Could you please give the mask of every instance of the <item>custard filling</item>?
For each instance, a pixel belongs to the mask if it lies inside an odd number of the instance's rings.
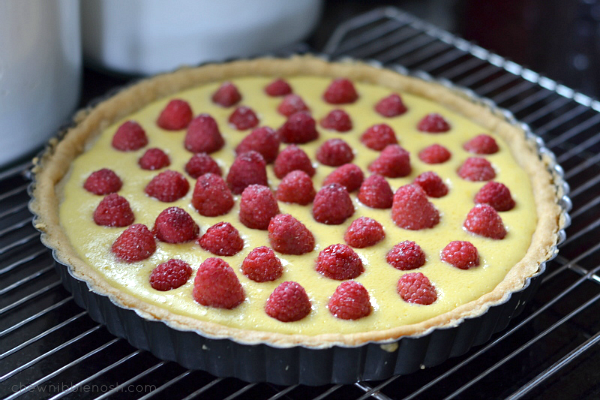
[[[246,228],[238,219],[240,196],[236,196],[236,205],[228,214],[217,217],[202,217],[191,205],[194,180],[185,173],[184,166],[192,155],[183,145],[186,130],[166,131],[156,126],[156,119],[170,99],[179,98],[189,102],[195,114],[208,113],[217,121],[226,144],[220,151],[210,154],[221,166],[224,178],[235,157],[234,147],[252,130],[240,131],[228,125],[228,117],[236,107],[224,108],[214,104],[210,98],[222,82],[204,85],[155,102],[107,128],[74,162],[64,185],[60,210],[60,221],[77,253],[119,290],[177,314],[242,329],[306,335],[376,331],[420,322],[452,310],[491,291],[526,253],[537,222],[536,210],[528,175],[519,165],[501,138],[494,135],[500,149],[496,154],[482,156],[494,166],[497,181],[508,186],[517,205],[512,210],[499,213],[508,232],[503,240],[495,240],[477,236],[464,230],[463,223],[469,210],[474,206],[473,197],[486,182],[464,181],[456,173],[462,163],[473,155],[462,148],[464,143],[481,133],[491,134],[467,119],[431,101],[406,93],[400,93],[408,111],[397,117],[385,118],[375,112],[373,106],[382,98],[391,94],[391,89],[355,82],[360,98],[353,104],[333,105],[323,102],[322,95],[332,79],[300,76],[287,78],[295,93],[300,95],[318,122],[335,108],[344,109],[352,118],[353,130],[342,133],[317,127],[320,139],[299,146],[308,154],[316,168],[313,184],[318,192],[323,181],[335,168],[319,164],[314,156],[322,143],[331,138],[341,138],[353,148],[354,161],[368,177],[368,166],[380,153],[361,144],[360,136],[370,126],[384,122],[393,128],[401,146],[411,153],[412,174],[401,178],[386,178],[394,191],[428,170],[436,172],[448,186],[450,192],[442,198],[428,198],[440,212],[440,223],[431,229],[412,231],[398,228],[391,219],[391,210],[378,210],[367,207],[357,200],[357,192],[351,193],[355,208],[355,214],[341,225],[324,225],[313,220],[312,207],[279,202],[280,212],[291,214],[306,225],[313,234],[317,244],[314,251],[298,256],[277,253],[284,266],[284,274],[277,281],[258,283],[246,278],[240,270],[243,259],[254,247],[269,246],[268,232]],[[192,300],[193,277],[180,288],[164,292],[153,289],[149,283],[150,272],[159,264],[173,258],[181,259],[189,263],[195,271],[201,262],[214,255],[204,250],[196,243],[172,244],[157,242],[157,251],[147,260],[130,264],[118,261],[110,250],[113,242],[127,228],[109,228],[96,225],[91,215],[102,198],[83,190],[83,183],[92,172],[102,168],[110,168],[123,180],[123,186],[118,193],[129,201],[135,215],[135,223],[143,223],[151,229],[158,214],[166,208],[176,206],[185,209],[200,227],[200,235],[217,222],[228,221],[238,229],[245,242],[244,249],[232,257],[222,257],[235,271],[244,289],[246,300],[235,309],[226,310],[203,306]],[[373,218],[383,225],[386,238],[374,246],[355,250],[362,260],[365,270],[356,280],[368,290],[373,310],[369,316],[353,321],[342,320],[332,316],[327,307],[329,298],[341,282],[324,277],[315,270],[315,261],[319,252],[331,244],[344,243],[344,233],[353,220],[362,216]],[[311,314],[299,321],[284,323],[270,317],[264,311],[265,302],[274,289],[283,281],[295,281],[304,287],[312,304]],[[260,126],[280,127],[287,119],[275,110],[283,98],[266,96],[263,89],[273,78],[249,77],[232,80],[244,97],[239,104],[253,108],[260,120]],[[145,195],[144,188],[153,177],[165,169],[180,171],[188,180],[191,187],[187,195],[172,203],[164,203]],[[428,306],[406,303],[396,292],[397,281],[404,273],[423,272],[436,288],[438,299]],[[412,271],[399,271],[386,262],[385,256],[394,245],[405,240],[416,241],[426,254],[426,265]],[[467,270],[460,270],[440,260],[440,251],[453,240],[471,241],[479,250],[480,266]],[[112,136],[124,120],[135,120],[145,129],[150,144],[135,152],[119,152],[111,146]],[[138,159],[150,147],[158,147],[169,155],[172,165],[159,171],[145,171],[138,166]],[[441,114],[451,125],[450,132],[435,134],[419,132],[416,127],[421,118],[432,112]],[[453,154],[448,162],[432,165],[424,163],[418,158],[419,150],[436,143],[445,147]],[[270,163],[267,167],[270,188],[275,190],[279,182]]]

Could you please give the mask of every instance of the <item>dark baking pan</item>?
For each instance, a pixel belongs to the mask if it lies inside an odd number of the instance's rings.
[[[279,347],[267,344],[243,344],[230,339],[211,338],[193,330],[180,330],[163,321],[148,319],[134,310],[125,307],[106,295],[94,291],[87,282],[74,276],[70,267],[61,263],[52,248],[58,272],[65,287],[72,293],[77,304],[86,309],[94,320],[104,325],[115,335],[126,339],[135,347],[149,351],[161,359],[175,361],[187,368],[204,370],[218,377],[234,377],[251,382],[265,381],[281,385],[304,384],[308,385],[347,384],[362,380],[382,380],[395,375],[409,374],[420,369],[435,366],[450,358],[464,354],[472,347],[485,343],[493,334],[503,330],[525,307],[541,282],[546,266],[545,262],[541,264],[537,273],[526,280],[523,288],[510,294],[503,303],[493,305],[482,315],[462,320],[456,326],[437,328],[419,336],[406,336],[391,342],[374,342],[352,347],[335,346],[321,349],[306,348],[300,345],[293,347]],[[556,256],[558,246],[565,238],[564,230],[569,224],[570,201],[568,197],[569,187],[564,181],[562,169],[540,138],[532,134],[527,126],[515,120],[510,112],[500,109],[490,100],[478,98],[471,91],[456,87],[448,81],[439,81],[422,72],[409,73],[401,67],[395,67],[401,73],[413,75],[421,79],[438,82],[464,97],[490,108],[495,113],[521,129],[526,139],[534,144],[540,156],[545,159],[553,176],[562,210],[561,225],[556,246],[551,251]],[[30,189],[31,194],[35,185],[35,174]]]

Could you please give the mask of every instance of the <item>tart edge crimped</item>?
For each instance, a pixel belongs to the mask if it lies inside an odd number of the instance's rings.
[[[44,244],[53,249],[58,260],[67,266],[74,277],[86,281],[93,291],[108,296],[118,305],[134,309],[146,318],[162,320],[177,329],[196,330],[209,337],[231,338],[241,343],[267,343],[282,347],[297,345],[315,348],[337,345],[350,346],[375,341],[391,341],[403,336],[426,334],[431,328],[457,325],[463,318],[481,315],[491,306],[505,301],[512,292],[521,289],[528,278],[537,272],[541,263],[552,257],[558,238],[558,232],[562,225],[557,184],[554,177],[549,171],[549,161],[538,155],[535,144],[526,140],[523,130],[507,122],[485,106],[474,102],[437,83],[428,82],[356,61],[332,63],[310,56],[285,59],[266,58],[231,62],[223,64],[210,64],[196,68],[187,68],[145,80],[123,90],[92,108],[78,113],[75,118],[75,124],[60,141],[53,140],[40,158],[36,159],[34,168],[35,182],[30,208],[36,215],[34,225],[41,231]],[[175,314],[157,306],[146,303],[111,286],[104,278],[77,256],[59,222],[60,182],[68,173],[71,162],[109,125],[154,101],[188,88],[210,82],[250,75],[281,77],[297,75],[314,75],[334,78],[340,76],[418,95],[436,102],[472,120],[486,129],[504,138],[516,160],[527,172],[531,180],[538,217],[538,223],[530,246],[524,258],[514,266],[492,292],[448,312],[419,323],[378,331],[347,334],[294,335],[238,329]]]

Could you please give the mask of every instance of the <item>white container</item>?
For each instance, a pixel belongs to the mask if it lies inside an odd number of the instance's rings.
[[[0,0],[0,166],[8,164],[31,152],[48,140],[73,112],[79,99],[81,79],[81,47],[79,17],[79,4],[77,0]]]
[[[115,0],[82,0],[82,27],[84,54],[86,60],[105,68],[128,74],[152,74],[172,70],[183,65],[195,65],[204,61],[217,61],[232,57],[245,57],[279,49],[302,39],[313,29],[320,16],[321,0]]]

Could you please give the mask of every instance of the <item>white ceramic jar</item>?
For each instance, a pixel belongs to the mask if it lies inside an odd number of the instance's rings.
[[[82,0],[82,27],[84,54],[86,60],[101,67],[127,74],[151,74],[172,70],[183,65],[195,65],[204,61],[216,61],[232,57],[244,57],[276,50],[300,40],[313,29],[320,16],[321,0],[126,0]]]
[[[81,81],[81,47],[79,17],[79,2],[75,0],[0,0],[0,168],[28,154],[48,140],[73,112],[78,103]]]

